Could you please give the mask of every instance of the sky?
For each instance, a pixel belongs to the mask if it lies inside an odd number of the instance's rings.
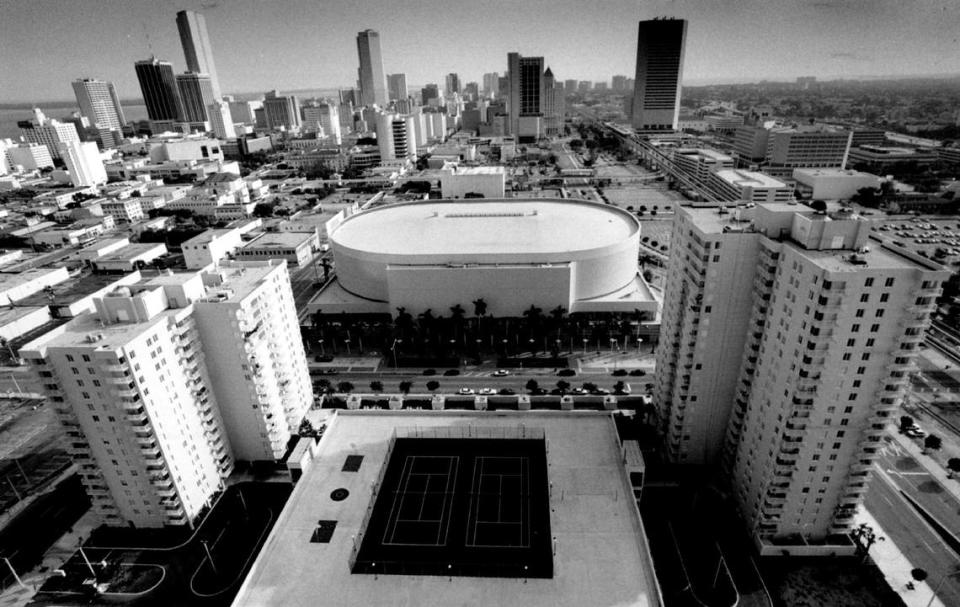
[[[0,0],[0,102],[39,102],[73,99],[70,81],[88,76],[113,81],[122,99],[140,98],[132,63],[152,55],[172,62],[178,72],[186,69],[175,21],[177,10],[200,10],[206,19],[222,90],[227,93],[348,87],[355,85],[357,64],[356,32],[369,28],[380,31],[385,73],[404,72],[409,86],[442,81],[445,73],[458,72],[464,82],[481,81],[483,72],[505,72],[507,52],[543,57],[558,79],[608,81],[613,74],[634,75],[638,20],[671,15],[689,20],[683,81],[690,85],[714,82],[751,82],[766,79],[790,80],[803,75],[827,78],[887,75],[900,76],[960,73],[960,2],[953,0],[300,0]]]

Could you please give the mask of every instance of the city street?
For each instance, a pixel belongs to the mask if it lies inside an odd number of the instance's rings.
[[[934,588],[946,574],[956,570],[960,562],[960,555],[954,553],[898,492],[890,475],[878,465],[875,469],[875,476],[864,499],[864,506],[874,516],[886,535],[886,540],[894,543],[914,567],[921,568],[929,574],[928,583]],[[960,580],[954,577],[945,579],[937,595],[945,605],[960,605]]]

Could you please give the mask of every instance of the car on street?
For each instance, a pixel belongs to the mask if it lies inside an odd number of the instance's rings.
[[[479,390],[479,394],[482,395],[495,395],[497,391],[491,388],[483,388]]]
[[[922,428],[916,427],[912,427],[906,431],[906,436],[913,438],[922,438],[926,436],[926,432],[921,429]]]
[[[510,375],[510,371],[509,370],[501,369],[497,369],[492,375],[492,376],[497,377],[502,377]]]
[[[475,394],[475,390],[471,388],[466,387],[462,387],[458,390],[458,394],[463,395],[473,395]]]
[[[507,388],[503,388],[499,390],[499,395],[510,396],[515,395],[516,393],[513,389]]]

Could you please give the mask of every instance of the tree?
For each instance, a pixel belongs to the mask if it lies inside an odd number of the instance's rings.
[[[911,575],[914,580],[918,582],[922,582],[928,578],[928,573],[924,569],[920,568],[915,568],[911,570]]]
[[[951,478],[953,474],[960,473],[960,458],[953,457],[955,458],[950,458],[947,462],[947,467],[950,473]]]
[[[874,529],[866,523],[862,523],[850,533],[857,544],[861,556],[861,560],[865,560],[869,553],[869,549],[878,541],[885,541],[885,538],[877,535]]]
[[[903,433],[910,429],[914,424],[914,420],[910,415],[904,415],[899,418],[899,428],[901,433]]]
[[[382,382],[378,380],[370,381],[370,390],[376,393],[379,393],[383,391],[384,387]]]
[[[398,387],[401,393],[405,395],[409,394],[413,386],[413,382],[405,380],[400,382]]]
[[[556,382],[556,388],[561,391],[561,395],[564,395],[571,385],[570,383],[566,381],[561,379]]]
[[[471,302],[473,303],[474,309],[474,315],[478,317],[486,316],[487,310],[487,304],[483,298],[479,298]]]
[[[924,443],[924,449],[927,450],[935,451],[940,449],[942,445],[942,439],[936,435],[930,434],[925,438]]]
[[[827,206],[825,201],[821,200],[815,200],[811,202],[810,207],[815,211],[820,214],[825,214],[827,210]]]
[[[588,392],[593,392],[597,390],[597,386],[595,383],[591,382],[584,382],[582,385],[582,389]]]
[[[429,391],[433,392],[437,390],[440,386],[439,382],[435,380],[432,380],[427,382],[426,386]]]
[[[351,382],[347,381],[342,381],[337,384],[337,391],[341,393],[349,393],[353,391],[355,387]]]
[[[613,386],[613,391],[614,389],[615,394],[624,394],[626,387],[626,385],[624,381],[621,380],[616,382]]]
[[[530,379],[525,383],[525,388],[528,392],[533,393],[539,390],[539,383],[534,379]]]
[[[257,218],[264,218],[271,217],[273,214],[275,205],[268,204],[262,203],[258,203],[253,210],[252,215]]]

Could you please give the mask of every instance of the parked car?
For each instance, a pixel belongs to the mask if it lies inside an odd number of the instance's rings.
[[[499,390],[499,394],[502,395],[507,396],[511,396],[516,394],[514,390],[509,388],[503,388]]]
[[[482,395],[494,395],[497,393],[495,389],[489,388],[483,388],[479,390],[479,394]]]
[[[906,436],[913,438],[922,438],[926,436],[926,432],[918,427],[912,427],[906,431]]]
[[[462,387],[458,390],[458,394],[463,395],[474,395],[476,391],[472,389],[467,387]]]
[[[492,376],[497,377],[502,377],[510,375],[510,371],[509,370],[501,369],[497,369],[492,375]]]

